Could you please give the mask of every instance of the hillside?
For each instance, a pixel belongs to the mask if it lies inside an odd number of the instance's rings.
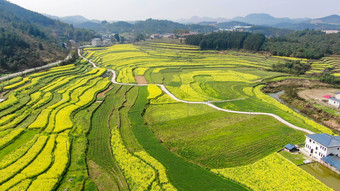
[[[194,24],[183,24],[167,20],[148,19],[144,21],[139,21],[132,23],[127,22],[123,21],[112,22],[112,23],[105,21],[100,22],[102,23],[92,21],[88,21],[81,23],[75,23],[74,26],[76,27],[94,30],[100,33],[129,33],[142,34],[146,34],[150,35],[156,33],[172,33],[176,29],[184,29],[197,32],[211,32],[217,28],[213,26],[209,26]]]
[[[30,11],[4,0],[0,0],[0,68],[0,72],[3,73],[12,72],[43,65],[54,60],[60,59],[65,57],[67,52],[64,43],[72,39],[78,41],[87,41],[94,37],[94,32],[81,29],[76,29],[72,26],[49,18],[38,13]]]

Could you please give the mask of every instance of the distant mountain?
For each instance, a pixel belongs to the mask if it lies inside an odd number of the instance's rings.
[[[308,18],[299,19],[283,18],[276,18],[268,14],[262,13],[253,13],[255,14],[250,14],[244,17],[236,17],[230,20],[243,22],[256,25],[265,25],[270,26],[281,23],[297,23],[309,20]]]
[[[175,20],[175,22],[178,22],[184,24],[198,24],[204,22],[214,22],[219,23],[226,22],[230,21],[230,19],[222,18],[216,18],[206,17],[202,17],[194,16],[194,17],[187,19],[183,19]]]
[[[315,19],[309,20],[308,23],[313,24],[325,24],[336,25],[340,25],[340,16],[338,15],[331,15],[326,17]]]
[[[271,26],[273,26],[273,27],[290,29],[295,30],[304,30],[308,29],[321,30],[340,30],[340,16],[338,15],[329,15],[331,16],[323,17],[324,18],[311,19],[303,22],[297,23],[290,23],[284,22],[286,23],[279,23]]]
[[[88,40],[94,37],[94,33],[89,31],[74,28],[70,25],[52,19],[35,12],[30,11],[4,0],[0,0],[0,73],[21,70],[32,67],[39,66],[51,61],[66,57],[66,49],[63,47],[65,42],[72,39],[78,41]]]
[[[77,25],[85,23],[101,23],[101,21],[97,20],[92,20],[88,19],[83,16],[79,15],[72,16],[58,17],[59,16],[46,15],[47,17],[64,22],[65,23],[70,24]]]
[[[83,26],[89,29],[95,30],[100,33],[127,33],[142,34],[149,35],[157,33],[162,34],[168,33],[172,33],[176,29],[184,29],[195,32],[203,32],[201,33],[211,32],[218,29],[216,26],[203,25],[193,24],[183,24],[167,20],[148,19],[144,21],[137,21],[133,23],[129,22],[121,21],[109,23],[107,22],[103,22],[99,24],[88,23],[84,23],[77,26]]]

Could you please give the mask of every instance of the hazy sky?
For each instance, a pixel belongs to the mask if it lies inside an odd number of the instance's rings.
[[[333,14],[340,14],[340,0],[8,0],[11,2],[19,5],[23,7],[40,13],[44,13],[52,15],[61,16],[81,15],[90,19],[109,20],[143,20],[148,18],[161,19],[167,19],[174,20],[182,18],[190,18],[193,16],[200,16],[232,18],[238,16],[245,16],[250,13],[268,13],[276,17],[288,17],[295,18],[308,17],[315,18],[327,16]]]

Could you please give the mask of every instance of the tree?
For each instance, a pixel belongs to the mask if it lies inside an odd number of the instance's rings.
[[[207,40],[202,40],[199,44],[201,50],[205,50],[209,47],[208,46]]]
[[[186,29],[176,29],[172,32],[175,34],[176,38],[177,38],[186,33],[189,33],[190,31]]]
[[[118,33],[117,32],[114,36],[114,37],[118,43],[119,41],[120,43],[120,37]]]
[[[143,40],[144,42],[146,38],[145,35],[144,35],[140,33],[141,34],[139,34],[135,37],[135,41],[138,42]]]
[[[334,84],[333,83],[335,82],[335,76],[331,75],[333,74],[328,73],[324,73],[320,76],[319,77],[320,81],[324,83]]]

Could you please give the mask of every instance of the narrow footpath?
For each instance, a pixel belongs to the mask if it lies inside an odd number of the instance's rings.
[[[237,111],[229,110],[218,107],[210,102],[198,102],[181,100],[171,93],[164,85],[160,84],[154,84],[158,86],[162,89],[163,93],[164,92],[169,95],[169,96],[175,100],[183,103],[194,104],[202,104],[207,105],[217,110],[225,112],[238,114],[255,115],[261,115],[270,116],[274,118],[280,122],[286,125],[291,128],[301,131],[308,134],[315,134],[315,133],[311,131],[294,125],[275,114],[270,113],[256,112],[249,112]],[[112,74],[113,75],[111,81],[114,84],[121,85],[140,86],[146,86],[150,84],[138,84],[124,83],[120,83],[116,81],[116,73],[113,69],[108,69]],[[86,60],[91,63],[94,68],[98,68],[95,63],[82,56],[80,53],[80,49],[78,49],[78,54],[82,59]]]

